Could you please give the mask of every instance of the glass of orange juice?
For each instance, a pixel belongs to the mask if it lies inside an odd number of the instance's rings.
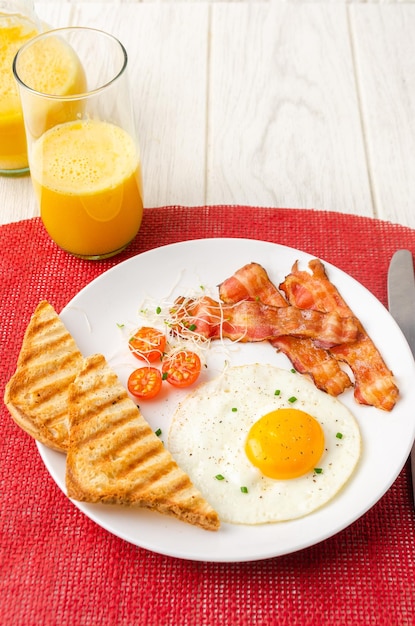
[[[17,85],[13,77],[12,66],[14,57],[21,45],[39,33],[41,29],[40,23],[35,13],[33,3],[29,0],[0,0],[0,175],[20,175],[28,172],[28,163],[24,125]]]
[[[48,233],[58,246],[77,257],[93,260],[107,258],[120,252],[134,239],[141,225],[143,206],[141,167],[127,72],[127,54],[123,45],[112,35],[95,29],[80,27],[72,27],[48,31],[28,41],[19,51],[14,60],[13,69],[19,88],[25,126],[31,178],[40,209],[41,218]]]

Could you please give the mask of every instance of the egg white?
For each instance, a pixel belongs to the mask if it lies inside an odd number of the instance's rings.
[[[265,364],[252,364],[228,368],[221,376],[199,386],[180,403],[173,417],[169,433],[168,447],[178,463],[217,511],[222,521],[241,524],[258,524],[290,520],[304,516],[324,505],[335,496],[350,478],[359,460],[361,448],[361,439],[358,425],[353,415],[339,400],[317,389],[312,382],[300,375]],[[310,472],[298,478],[286,480],[274,480],[263,475],[248,459],[244,449],[247,435],[253,423],[269,412],[278,408],[294,408],[307,412],[321,424],[325,439],[325,450],[318,464],[321,473]],[[241,492],[241,487],[247,488],[247,493]],[[296,397],[295,404],[288,400]]]

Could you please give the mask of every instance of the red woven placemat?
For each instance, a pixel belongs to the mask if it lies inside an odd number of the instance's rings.
[[[253,563],[223,564],[192,562],[162,556],[128,544],[95,525],[67,500],[47,473],[33,441],[14,424],[2,404],[0,418],[0,517],[0,623],[7,625],[109,625],[144,626],[286,625],[415,625],[415,518],[412,506],[410,472],[407,464],[387,494],[357,522],[331,539],[295,554]],[[415,230],[377,220],[329,212],[228,206],[194,207],[172,207],[146,210],[140,234],[126,252],[116,258],[98,263],[78,260],[59,250],[48,238],[38,218],[0,227],[1,394],[14,368],[24,329],[37,302],[45,297],[60,311],[83,286],[107,269],[126,258],[152,248],[177,241],[209,237],[244,237],[270,241],[298,248],[330,262],[352,275],[386,304],[386,277],[389,260],[395,250],[402,247],[415,251]]]

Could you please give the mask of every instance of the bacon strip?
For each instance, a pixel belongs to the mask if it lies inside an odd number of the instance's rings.
[[[219,285],[219,294],[222,301],[232,304],[244,300],[258,300],[265,304],[277,307],[284,307],[289,306],[287,301],[270,279],[266,271],[260,264],[252,262],[237,270],[232,276],[228,278]]]
[[[315,345],[312,339],[286,336],[282,336],[270,341],[271,345],[288,357],[296,370],[302,374],[310,376],[316,387],[334,396],[338,395],[352,384],[350,378],[341,368],[337,360],[326,350]],[[237,270],[233,275],[225,280],[219,287],[220,299],[226,303],[231,304],[244,300],[260,300],[262,303],[278,307],[285,307],[289,306],[287,301],[271,281],[265,269],[257,263],[250,263]]]
[[[387,367],[380,353],[362,325],[358,320],[359,334],[356,341],[345,345],[340,345],[331,348],[330,352],[335,358],[348,364],[354,374],[355,382],[354,396],[358,403],[369,405],[388,411],[392,410],[398,398],[399,392],[392,373]],[[293,267],[291,273],[280,286],[291,304],[307,310],[336,311],[343,317],[350,317],[353,313],[341,296],[336,287],[329,281],[322,263],[317,258],[308,263],[312,273],[305,271],[300,271],[296,262]]]
[[[176,300],[174,308],[171,312],[172,318],[172,330],[184,334],[188,329],[208,339],[228,338],[235,341],[252,342],[271,340],[277,337],[288,335],[313,338],[315,342],[325,347],[329,347],[342,343],[348,343],[356,340],[358,329],[355,321],[352,317],[343,318],[335,311],[328,313],[324,313],[320,311],[302,310],[294,306],[282,307],[274,307],[265,305],[258,301],[242,301],[232,305],[222,304],[206,296],[198,299],[190,299],[180,298]]]

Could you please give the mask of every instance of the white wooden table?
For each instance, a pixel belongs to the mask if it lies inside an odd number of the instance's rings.
[[[146,206],[232,204],[323,209],[376,217],[415,227],[415,5],[406,3],[383,4],[246,2],[64,2],[35,2],[38,14],[53,26],[82,25],[98,27],[117,35],[127,48],[138,132],[142,155]],[[38,215],[29,177],[15,178],[0,177],[0,224]]]

